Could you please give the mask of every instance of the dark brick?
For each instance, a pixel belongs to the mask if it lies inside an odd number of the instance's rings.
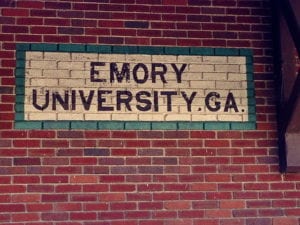
[[[28,33],[29,30],[27,26],[16,26],[10,25],[12,26],[4,25],[2,28],[2,32],[5,33]]]
[[[136,174],[137,172],[136,167],[134,166],[119,166],[117,167],[112,167],[111,169],[111,173],[114,174]]]
[[[163,154],[163,150],[161,149],[141,149],[138,151],[138,155],[143,156],[162,156]]]
[[[56,155],[59,156],[82,156],[83,154],[81,149],[60,149],[58,150]]]
[[[146,173],[153,174],[162,174],[163,172],[163,166],[139,166],[138,169],[139,173],[144,174],[148,174]]]
[[[100,166],[88,166],[84,167],[84,174],[107,174],[109,173],[109,169],[108,167]]]
[[[84,155],[87,156],[109,156],[110,154],[110,150],[108,149],[102,149],[92,148],[90,149],[84,149]]]
[[[84,29],[82,28],[66,27],[58,27],[58,34],[75,34],[79,35],[84,33]]]
[[[1,85],[0,90],[0,94],[13,94],[13,87],[2,87]]]
[[[61,9],[59,10],[67,9],[71,9],[71,3],[63,2],[45,2],[45,8],[54,9]]]
[[[0,1],[0,7],[15,7],[16,6],[16,2],[18,1],[15,0],[4,0]]]
[[[125,21],[125,27],[130,28],[148,28],[149,26],[149,22],[147,21]]]
[[[54,10],[31,10],[30,12],[31,16],[47,17],[55,17],[56,15],[56,11]]]
[[[163,157],[165,158],[158,157],[160,158],[154,158],[153,160],[153,164],[168,165],[176,165],[177,163],[177,158],[173,157],[174,158]]]
[[[57,137],[60,138],[83,138],[83,132],[79,131],[58,131],[57,133]]]
[[[199,6],[209,6],[211,5],[211,1],[209,0],[200,0],[202,1],[196,0],[188,0],[188,5],[196,6],[194,5]]]
[[[18,166],[19,165],[41,165],[41,162],[40,158],[14,158],[14,165]]]
[[[59,11],[58,14],[59,17],[70,18],[83,18],[84,16],[84,12],[82,11],[75,11],[68,10],[64,11]]]
[[[188,15],[187,17],[187,21],[200,22],[209,22],[211,21],[211,17],[206,15]]]
[[[0,24],[15,24],[15,18],[11,17],[9,17],[1,16],[0,19]]]
[[[99,43],[108,44],[123,44],[124,42],[124,38],[122,37],[99,37]]]

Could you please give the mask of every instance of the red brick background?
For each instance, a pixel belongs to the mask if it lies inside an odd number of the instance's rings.
[[[279,174],[275,97],[272,64],[271,1],[265,0],[75,0],[53,1],[25,0],[0,0],[0,81],[0,220],[0,224],[53,225],[224,225],[299,225],[300,211],[300,174]],[[16,64],[15,45],[19,43],[76,43],[122,45],[178,46],[253,48],[257,112],[257,131],[143,131],[19,130],[14,129],[14,118],[15,86],[14,69]]]

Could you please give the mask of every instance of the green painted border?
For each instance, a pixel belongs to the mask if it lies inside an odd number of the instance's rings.
[[[253,51],[250,49],[228,48],[187,47],[172,47],[150,46],[120,46],[98,45],[66,44],[17,43],[16,46],[16,57],[17,61],[15,70],[16,84],[15,124],[15,129],[53,129],[76,130],[80,129],[87,130],[252,130],[256,129],[256,111],[253,62]],[[246,62],[247,86],[248,104],[248,112],[249,121],[245,122],[209,122],[169,121],[165,122],[141,121],[24,121],[24,114],[25,82],[25,61],[26,51],[71,52],[97,53],[112,54],[145,54],[168,55],[191,55],[214,56],[246,56]]]

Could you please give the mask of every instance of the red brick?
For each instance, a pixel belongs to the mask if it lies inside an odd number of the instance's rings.
[[[96,165],[97,163],[97,159],[95,158],[85,157],[87,158],[72,158],[71,160],[71,164],[74,165]]]
[[[147,184],[149,185],[143,184],[139,184],[141,185],[137,185],[138,192],[139,191],[152,191],[150,192],[157,191],[161,191],[163,190],[163,186],[160,184]]]
[[[29,11],[28,9],[24,9],[10,8],[6,8],[2,9],[2,15],[5,16],[14,16],[19,17],[17,16],[22,16],[26,17],[29,16]]]
[[[141,210],[162,210],[163,208],[163,203],[161,202],[148,202],[144,201],[146,202],[139,202],[138,208]]]
[[[262,217],[268,217],[283,216],[284,214],[282,209],[259,209],[258,212],[259,210],[259,215]]]
[[[152,195],[149,193],[128,193],[127,196],[127,200],[130,201],[151,201],[152,199]]]
[[[167,191],[185,191],[189,190],[189,186],[185,184],[165,184],[164,186],[164,190]]]
[[[85,210],[88,211],[103,211],[108,210],[108,204],[106,203],[86,203],[85,206]],[[77,208],[76,211],[78,211]]]
[[[168,174],[175,174],[173,173],[182,174],[189,174],[190,172],[190,168],[187,166],[165,166],[165,173]],[[162,169],[164,168],[160,169],[160,171],[164,170]]]
[[[236,183],[221,183],[219,184],[218,185],[218,190],[223,191],[240,191],[238,190],[242,191],[243,187],[242,188],[242,184]]]
[[[112,221],[111,225],[112,224],[113,225],[138,225],[138,222],[133,220],[126,220],[122,221]]]
[[[154,193],[153,195],[153,199],[156,200],[177,200],[179,199],[179,195],[176,193],[169,192],[166,192],[162,193]]]
[[[71,212],[70,215],[70,219],[73,220],[94,220],[98,217],[97,216],[96,212]]]
[[[93,194],[72,194],[70,200],[74,202],[96,202],[98,199],[97,195]]]
[[[32,130],[28,132],[29,137],[32,138],[54,138],[55,136],[55,131],[40,131],[42,130],[36,131],[37,130]]]
[[[117,202],[125,201],[126,197],[125,193],[101,193],[99,196],[99,200],[102,201],[106,202],[110,202],[119,201]]]
[[[42,202],[67,202],[68,200],[68,195],[66,194],[43,194],[41,197]]]
[[[220,204],[220,208],[229,209],[245,208],[245,201],[243,200],[233,200],[229,201],[221,201]]]
[[[52,211],[53,209],[53,207],[51,203],[33,203],[31,204],[27,204],[27,208],[26,206],[27,211],[32,212],[39,212]]]
[[[25,202],[23,203],[35,202],[39,202],[41,201],[41,197],[40,194],[20,194],[12,196],[12,202],[18,203]]]
[[[19,156],[26,156],[27,154],[27,153],[26,149],[4,149],[0,149],[0,153],[2,157]],[[4,147],[9,147],[11,146],[11,142],[8,140],[6,140],[2,139],[0,143],[0,146],[1,148]],[[1,146],[2,143],[3,146]]]
[[[69,214],[66,212],[48,212],[46,213],[47,212],[43,213],[42,214],[41,216],[42,220],[47,221],[67,221],[69,217]]]
[[[45,147],[68,147],[69,145],[68,141],[64,140],[42,140],[42,146]]]
[[[280,199],[284,197],[282,196],[284,196],[282,192],[261,192],[259,195],[260,198],[265,199],[270,199],[268,198],[275,199]]]
[[[300,213],[300,209],[298,208],[293,208],[291,209],[286,209],[285,212],[286,216],[291,217],[291,216],[295,216],[299,217]]]
[[[182,218],[200,218],[204,217],[204,210],[181,210],[179,213],[179,217]]]
[[[70,182],[73,183],[97,183],[98,179],[98,177],[97,176],[89,175],[75,175],[70,177]]]
[[[114,202],[116,203],[111,203],[110,206],[111,210],[127,210],[125,211],[130,210],[136,210],[137,206],[136,203],[132,202]]]
[[[42,183],[67,183],[69,179],[68,180],[68,176],[43,176],[42,179]]]
[[[1,206],[0,204],[0,208],[1,212],[12,212],[10,213],[17,212],[25,212],[25,208],[24,204],[2,204]]]
[[[214,219],[209,220],[211,219],[198,219],[194,221],[194,225],[218,225],[218,221],[217,221]]]
[[[205,212],[205,216],[209,218],[227,218],[232,216],[231,211],[232,210],[222,209],[217,210],[211,209],[207,209]]]
[[[275,200],[272,202],[272,206],[276,208],[288,208],[297,207],[297,202],[294,200],[290,200],[291,199],[287,200]]]
[[[110,191],[113,192],[131,192],[136,190],[136,186],[135,185],[127,184],[113,184],[111,185],[110,186]]]
[[[54,156],[55,152],[54,153],[54,149],[29,149],[28,152],[28,156],[45,156],[43,157],[48,156]]]
[[[193,209],[213,209],[218,208],[218,203],[219,205],[218,201],[210,200],[200,200],[202,201],[193,202]]]
[[[54,43],[69,43],[70,41],[70,36],[68,35],[63,35],[59,36],[53,35],[44,35],[43,38],[44,36],[44,40],[45,42]]]
[[[230,182],[230,175],[220,174],[208,174],[210,175],[205,175],[205,180],[208,182]]]
[[[164,208],[168,210],[179,210],[190,209],[191,207],[191,203],[188,201],[167,201],[165,202],[164,203]]]
[[[60,211],[81,211],[82,209],[82,207],[80,203],[60,203],[62,202],[55,204],[55,210]]]
[[[206,198],[209,200],[226,199],[231,199],[232,197],[232,196],[231,192],[209,192],[206,194],[207,196]]]
[[[70,26],[71,24],[70,20],[69,19],[53,18],[44,18],[45,24],[49,25],[64,26]]]
[[[291,183],[271,183],[270,186],[272,190],[293,190],[295,188],[295,184]]]
[[[125,216],[126,216],[127,219],[147,219],[151,218],[151,213],[147,211],[130,211],[128,212],[127,212]]]
[[[124,149],[112,149],[112,153],[110,153],[114,156],[135,156],[137,154],[137,150],[132,148],[133,149],[126,148]]]
[[[34,26],[36,27],[32,27],[30,31],[31,31],[32,34],[56,34],[57,32],[57,28],[55,27],[48,27],[38,26]]]
[[[153,218],[162,219],[171,219],[176,217],[177,215],[176,211],[154,211],[153,214]]]
[[[43,165],[64,165],[68,163],[70,161],[66,158],[60,158],[52,157],[50,158],[44,158],[43,161]]]
[[[151,165],[151,158],[149,157],[139,157],[137,158],[127,158],[125,164],[128,165]]]
[[[273,225],[298,225],[299,223],[298,219],[297,218],[289,217],[279,217],[277,218],[273,218]]]
[[[58,174],[76,174],[80,173],[81,169],[80,167],[76,166],[59,166],[55,168],[55,173]],[[64,163],[59,163],[61,164],[57,164],[60,165],[64,165]],[[56,164],[51,164],[54,165]]]
[[[269,167],[266,165],[245,165],[244,169],[246,173],[268,173],[269,171]]]
[[[59,193],[62,192],[80,192],[82,188],[81,187],[80,185],[71,185],[65,184],[67,185],[57,185],[55,189],[55,192]]]
[[[15,139],[13,142],[13,146],[16,147],[40,147],[40,140],[28,139],[24,140],[20,139]]]
[[[23,184],[21,183],[25,184],[28,183],[26,184],[31,183],[39,183],[40,181],[40,177],[36,176],[17,176],[13,177],[13,183],[18,183]]]
[[[109,183],[117,183],[124,182],[125,180],[124,176],[120,175],[103,175],[99,177],[100,182]]]
[[[10,184],[11,182],[11,177],[4,176],[0,176],[0,180],[1,184]],[[6,165],[4,164],[3,164],[1,165]],[[1,163],[1,159],[0,161]]]
[[[86,192],[107,192],[109,190],[108,185],[104,184],[93,184],[89,185],[84,185],[83,188],[83,190],[81,191]]]
[[[204,142],[204,146],[207,147],[229,147],[229,141],[227,140],[205,140]]]
[[[24,0],[26,1],[21,1],[17,2],[17,7],[24,8],[38,8],[42,9],[44,7],[44,3],[43,2],[39,2],[31,0]]]

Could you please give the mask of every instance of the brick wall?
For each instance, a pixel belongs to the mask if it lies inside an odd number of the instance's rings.
[[[300,217],[299,202],[300,174],[280,174],[278,166],[275,97],[272,64],[272,44],[270,0],[153,0],[101,0],[52,1],[2,0],[0,4],[0,76],[1,82],[0,95],[0,224],[50,225],[126,225],[201,225],[297,225]],[[224,130],[219,127],[213,127],[209,130],[113,130],[52,129],[15,129],[15,105],[17,93],[15,76],[17,43],[70,44],[79,44],[121,46],[149,46],[235,48],[247,48],[253,51],[256,104],[256,130]]]

